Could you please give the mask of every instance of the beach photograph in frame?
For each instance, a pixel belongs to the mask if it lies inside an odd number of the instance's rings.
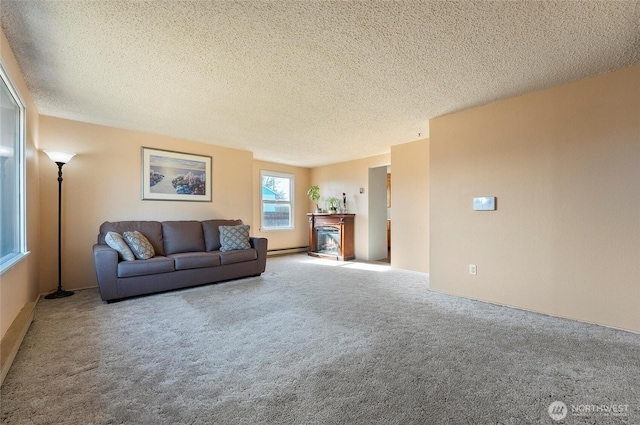
[[[205,201],[209,203],[212,199],[212,158],[208,156],[197,155],[142,147],[142,200],[149,200]]]

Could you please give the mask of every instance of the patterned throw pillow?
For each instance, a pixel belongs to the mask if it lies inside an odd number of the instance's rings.
[[[137,259],[147,259],[152,258],[155,254],[154,248],[148,240],[143,234],[138,231],[127,231],[123,233],[123,237],[126,242],[133,252]]]
[[[235,226],[219,226],[221,248],[220,246],[220,251],[224,252],[228,251],[248,249],[251,248],[249,240],[249,233],[250,225],[237,225]]]
[[[135,257],[133,253],[123,238],[119,233],[115,232],[108,232],[105,236],[105,241],[108,246],[117,251],[122,259],[126,261],[134,261],[136,257]]]

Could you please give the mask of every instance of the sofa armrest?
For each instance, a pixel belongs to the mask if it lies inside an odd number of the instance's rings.
[[[106,301],[118,299],[117,278],[117,269],[119,260],[117,251],[106,245],[96,244],[93,247],[94,262],[101,298]]]
[[[252,248],[256,249],[258,257],[258,265],[259,273],[263,273],[265,271],[266,267],[267,249],[268,241],[266,238],[258,237],[250,237],[250,243]]]

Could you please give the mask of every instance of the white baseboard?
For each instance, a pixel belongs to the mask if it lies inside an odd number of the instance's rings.
[[[30,326],[35,317],[35,310],[36,302],[27,303],[22,309],[7,331],[0,343],[0,386],[1,386],[14,360]]]

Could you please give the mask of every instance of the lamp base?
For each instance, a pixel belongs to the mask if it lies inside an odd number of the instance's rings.
[[[60,289],[58,289],[58,290],[49,294],[45,296],[45,299],[55,299],[67,297],[72,295],[75,293],[72,291],[68,291]]]

